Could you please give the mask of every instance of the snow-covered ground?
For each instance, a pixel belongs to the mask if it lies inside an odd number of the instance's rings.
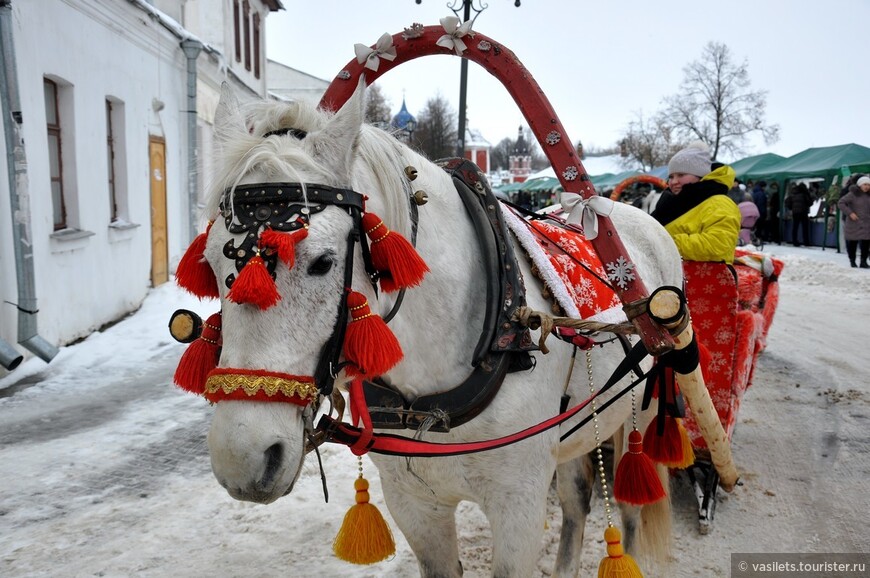
[[[353,503],[356,459],[343,447],[327,446],[322,451],[331,499],[325,505],[315,460],[309,460],[292,494],[268,506],[233,501],[211,476],[205,441],[211,411],[206,401],[173,388],[170,377],[184,348],[170,339],[166,325],[171,312],[182,306],[206,315],[214,310],[167,284],[151,292],[140,311],[107,330],[65,349],[49,366],[34,358],[0,380],[0,576],[208,577],[417,576],[416,562],[402,537],[396,534],[398,552],[391,560],[369,567],[351,566],[333,558],[331,543],[346,509]],[[866,530],[870,476],[867,433],[870,422],[870,387],[866,368],[870,350],[870,271],[848,268],[846,256],[829,249],[770,246],[767,250],[787,262],[781,281],[781,300],[765,351],[739,413],[733,451],[744,484],[720,498],[712,533],[699,535],[693,494],[683,478],[673,480],[674,531],[673,564],[666,576],[729,577],[731,552],[870,552],[870,535]],[[459,513],[460,549],[466,576],[488,576],[490,533],[478,508],[464,504]],[[583,575],[593,575],[603,554],[601,501],[596,498],[587,534]],[[538,575],[549,576],[557,548],[560,515],[552,499]],[[365,464],[374,502],[382,504],[375,467]]]

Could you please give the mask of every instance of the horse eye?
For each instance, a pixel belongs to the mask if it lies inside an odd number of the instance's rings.
[[[309,275],[323,276],[331,269],[334,263],[333,255],[326,254],[319,257],[319,258],[309,265],[307,271]]]

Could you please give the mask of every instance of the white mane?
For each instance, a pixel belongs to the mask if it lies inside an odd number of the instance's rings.
[[[422,163],[421,157],[388,133],[370,125],[363,125],[356,138],[352,165],[346,176],[318,161],[319,143],[311,145],[306,140],[284,135],[263,136],[270,132],[288,128],[300,129],[312,136],[324,128],[334,113],[317,109],[304,102],[285,103],[258,101],[229,107],[220,123],[216,123],[215,174],[208,187],[205,214],[211,218],[217,214],[223,193],[247,181],[254,175],[262,182],[285,181],[289,177],[298,182],[350,188],[370,197],[378,197],[383,206],[379,214],[388,226],[404,235],[409,235],[408,199],[413,191],[404,173],[404,166]]]

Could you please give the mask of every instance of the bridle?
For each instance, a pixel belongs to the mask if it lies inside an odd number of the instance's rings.
[[[366,272],[375,290],[380,273],[373,266],[362,225],[362,215],[365,209],[365,196],[350,189],[317,184],[287,183],[257,183],[238,186],[225,192],[220,207],[228,231],[233,234],[246,234],[239,247],[232,238],[224,245],[224,256],[235,260],[236,268],[240,271],[253,254],[257,240],[257,233],[265,227],[280,231],[293,231],[309,225],[311,215],[321,212],[328,206],[336,206],[346,211],[352,219],[353,225],[347,236],[342,298],[339,302],[337,319],[331,335],[322,347],[313,378],[318,396],[328,396],[332,393],[336,377],[344,365],[339,362],[348,319],[347,295],[351,288],[356,244],[360,245]],[[267,251],[260,253],[269,272],[273,277],[278,259],[276,253]],[[234,280],[232,273],[224,281],[230,287]]]

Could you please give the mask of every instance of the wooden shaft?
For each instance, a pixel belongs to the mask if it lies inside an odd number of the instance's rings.
[[[689,374],[674,372],[678,385],[692,411],[693,416],[710,451],[711,460],[720,478],[720,485],[727,492],[733,491],[739,476],[734,464],[729,441],[704,381],[700,364]],[[669,319],[678,313],[680,305],[679,297],[672,292],[660,291],[649,301],[650,313],[657,318]],[[682,350],[692,342],[693,332],[690,320],[685,329],[674,338],[675,350]],[[667,325],[675,328],[681,320]]]

